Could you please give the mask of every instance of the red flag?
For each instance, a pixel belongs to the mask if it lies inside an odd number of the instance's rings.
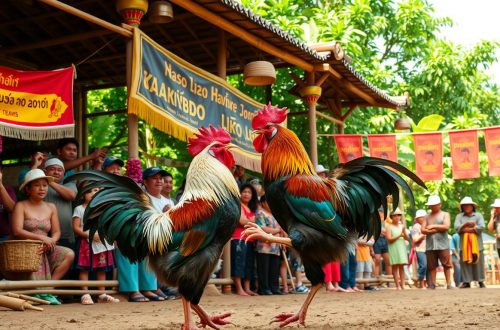
[[[453,178],[455,179],[476,178],[480,176],[479,150],[477,130],[468,130],[466,131],[461,131],[449,132],[450,142],[450,149],[452,161],[452,168]]]
[[[441,180],[443,176],[442,153],[442,133],[427,133],[425,134],[414,134],[416,169],[416,173],[421,179],[426,181],[435,180]]]
[[[485,136],[485,140],[486,150],[488,158],[489,168],[489,176],[500,176],[500,126],[495,127],[484,129]]]
[[[0,66],[0,134],[4,136],[34,140],[54,139],[74,136],[73,94],[74,67],[50,71],[22,71]]]
[[[398,157],[396,141],[396,136],[391,134],[386,134],[382,135],[368,135],[368,143],[370,152],[370,156],[373,157],[381,158],[389,160],[396,162],[398,161]]]
[[[336,144],[337,150],[339,156],[339,160],[342,164],[349,161],[363,156],[362,149],[362,135],[351,134],[347,135],[342,135],[334,135],[334,140]]]

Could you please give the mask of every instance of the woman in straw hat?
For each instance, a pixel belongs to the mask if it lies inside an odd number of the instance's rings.
[[[405,241],[408,241],[408,237],[406,229],[402,221],[402,213],[398,207],[390,215],[392,221],[388,226],[386,230],[386,234],[389,245],[389,257],[395,284],[398,291],[404,289],[405,277],[404,266],[408,263],[408,259]]]
[[[494,200],[496,201],[492,204],[491,217],[488,224],[488,231],[496,233],[496,242],[497,252],[500,259],[500,198]]]
[[[460,244],[459,248],[461,255],[460,263],[462,284],[459,288],[470,288],[471,281],[478,281],[480,288],[485,288],[484,281],[485,277],[484,270],[484,260],[482,234],[485,227],[484,218],[476,209],[477,204],[468,196],[462,199],[460,203],[461,213],[457,214],[454,225],[455,231],[460,234]]]
[[[49,182],[53,181],[53,177],[47,176],[41,169],[34,169],[27,172],[24,181],[20,187],[20,191],[26,194],[27,199],[17,203],[14,209],[12,219],[12,233],[15,239],[23,239],[38,240],[44,242],[38,252],[43,255],[39,270],[31,274],[31,279],[36,280],[58,280],[62,278],[69,269],[74,259],[74,252],[70,249],[56,245],[61,233],[58,218],[58,214],[54,204],[43,201],[48,191]],[[52,303],[57,303],[55,299]]]

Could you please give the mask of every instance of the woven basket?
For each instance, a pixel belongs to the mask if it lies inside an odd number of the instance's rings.
[[[42,241],[32,240],[9,240],[7,241],[0,242],[0,269],[5,272],[34,272],[39,269],[41,261],[41,255],[37,253],[38,250],[42,243]]]

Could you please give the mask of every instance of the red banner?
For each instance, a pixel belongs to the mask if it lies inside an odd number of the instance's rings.
[[[463,131],[449,132],[450,142],[450,149],[452,161],[452,171],[454,179],[476,178],[480,176],[479,150],[477,130],[469,130]]]
[[[426,181],[433,180],[441,180],[443,176],[442,151],[442,133],[428,133],[426,134],[417,134],[413,135],[414,139],[415,149],[416,173],[421,179]]]
[[[375,157],[390,160],[398,163],[398,156],[396,140],[396,135],[385,134],[383,135],[368,135],[368,143],[371,157]]]
[[[500,176],[500,127],[496,127],[488,128],[484,130],[485,136],[485,142],[486,150],[488,158],[489,166],[489,176]]]
[[[0,135],[29,140],[57,139],[64,137],[70,137],[74,135],[73,97],[73,83],[74,71],[73,67],[51,71],[22,71],[0,66]]]
[[[349,161],[363,156],[362,147],[362,135],[348,134],[350,135],[334,135],[334,140],[336,145],[340,163],[345,163]]]

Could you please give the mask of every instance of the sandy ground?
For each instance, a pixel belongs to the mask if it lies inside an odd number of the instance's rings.
[[[327,293],[323,288],[318,294],[310,307],[306,324],[308,329],[354,328],[375,329],[385,328],[404,329],[438,328],[445,329],[500,329],[500,288],[446,290],[440,288],[426,291],[415,289],[398,292],[393,289],[386,289],[375,292],[351,293]],[[30,311],[22,312],[11,311],[0,307],[0,329],[176,329],[180,329],[183,319],[181,301],[175,301],[136,303],[122,302],[115,304],[97,304],[90,306],[85,306],[75,303],[56,306],[47,306],[43,312]],[[223,329],[276,329],[268,324],[273,315],[286,311],[297,311],[306,296],[301,294],[278,296],[241,297],[233,295],[207,295],[203,297],[201,303],[209,313],[229,310],[235,312],[231,318],[233,324]]]

